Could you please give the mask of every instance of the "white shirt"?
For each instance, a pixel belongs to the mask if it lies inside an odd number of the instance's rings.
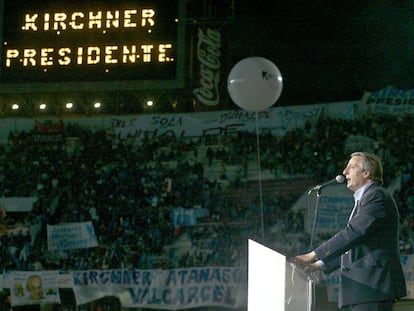
[[[365,191],[368,187],[368,186],[372,184],[374,182],[369,182],[363,186],[356,191],[355,191],[353,195],[354,197],[354,207],[350,215],[349,220],[351,219],[355,211],[357,206],[357,202],[360,201],[361,198]]]

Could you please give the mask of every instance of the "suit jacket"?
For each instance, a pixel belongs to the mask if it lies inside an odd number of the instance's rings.
[[[406,287],[399,254],[399,215],[396,203],[387,190],[373,183],[366,188],[352,217],[345,228],[315,249],[315,253],[325,264],[325,268],[327,273],[340,268],[341,278],[338,303],[340,307],[348,305],[381,301],[386,300],[397,300],[406,295]]]

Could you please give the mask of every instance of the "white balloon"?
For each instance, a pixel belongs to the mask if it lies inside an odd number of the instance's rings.
[[[277,101],[281,94],[283,86],[283,81],[281,73],[275,64],[265,58],[259,57],[250,57],[241,60],[234,66],[229,74],[227,81],[227,86],[229,94],[234,103],[246,110],[259,112],[265,110],[271,106]]]

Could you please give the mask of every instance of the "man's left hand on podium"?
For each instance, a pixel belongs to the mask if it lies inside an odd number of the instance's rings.
[[[311,273],[316,272],[321,270],[323,265],[322,263],[318,261],[318,262],[311,263],[304,266],[302,266],[304,271],[307,273]]]
[[[317,257],[316,253],[313,251],[312,251],[305,254],[295,256],[290,258],[289,260],[295,264],[296,264],[300,266],[306,266],[315,262],[318,260]]]
[[[304,254],[295,256],[288,259],[291,262],[297,266],[307,274],[310,279],[317,283],[319,280],[320,276],[318,272],[322,270],[323,266],[323,262],[318,259],[316,253],[312,251],[311,252]]]

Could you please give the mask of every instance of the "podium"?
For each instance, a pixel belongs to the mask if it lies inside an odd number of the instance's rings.
[[[311,310],[312,299],[312,283],[307,274],[286,260],[286,256],[250,239],[248,241],[248,311],[306,311]]]

